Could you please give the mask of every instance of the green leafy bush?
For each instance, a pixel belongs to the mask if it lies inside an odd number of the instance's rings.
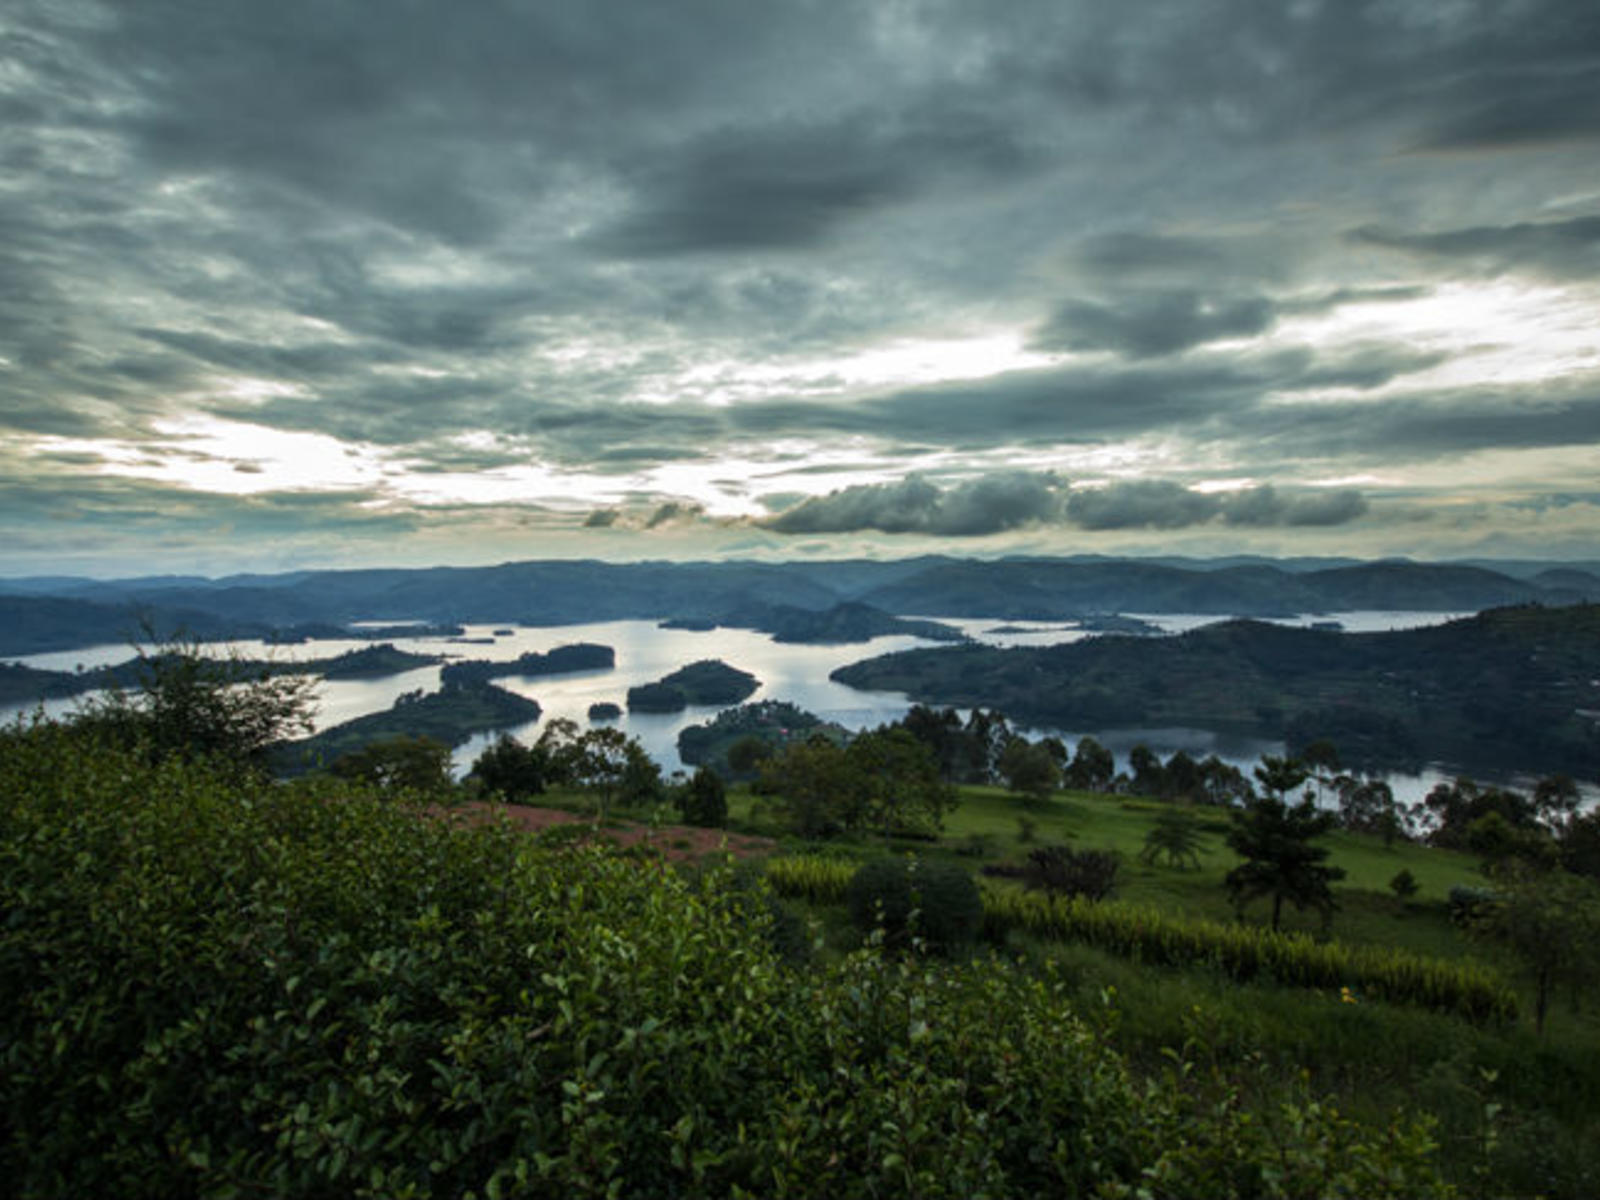
[[[783,966],[770,945],[761,893],[593,848],[543,849],[505,825],[463,826],[323,780],[276,786],[202,763],[150,762],[49,726],[0,732],[0,1171],[10,1196],[683,1196],[1442,1195],[1423,1127],[1358,1127],[1307,1096],[1285,1099],[1273,1124],[1247,1105],[1196,1105],[1177,1077],[1138,1082],[1071,1008],[1061,987],[991,961],[952,966],[865,952],[799,973]]]
[[[983,924],[983,900],[969,873],[953,863],[909,857],[878,858],[861,865],[850,881],[846,896],[853,921],[865,933],[881,927],[887,946],[901,948],[915,939],[921,939],[932,951],[947,953],[969,944]]]

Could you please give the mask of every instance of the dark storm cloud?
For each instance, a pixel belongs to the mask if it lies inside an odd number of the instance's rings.
[[[1170,481],[1139,480],[1112,484],[1099,489],[1073,492],[1068,501],[1067,514],[1075,525],[1088,530],[1151,529],[1181,529],[1211,520],[1222,511],[1222,503],[1218,497],[1193,491]]]
[[[1479,270],[1495,274],[1520,270],[1560,277],[1600,278],[1600,215],[1563,221],[1525,222],[1496,226],[1477,226],[1434,233],[1402,234],[1371,226],[1355,231],[1351,238],[1362,243],[1395,249],[1430,258],[1462,261]]]
[[[1167,291],[1120,296],[1110,304],[1076,299],[1062,304],[1048,323],[1035,334],[1031,344],[1035,349],[1108,350],[1133,358],[1159,357],[1181,352],[1207,342],[1260,334],[1270,329],[1277,319],[1273,304],[1263,296],[1206,298],[1195,291]]]
[[[879,128],[856,113],[827,128],[777,124],[715,133],[638,172],[633,210],[611,227],[600,230],[590,241],[603,254],[646,257],[704,252],[799,249],[817,244],[841,222],[914,193],[942,172],[954,171],[991,179],[1021,170],[1029,158],[1011,130],[981,119],[955,117],[935,112],[921,114],[909,128]]]
[[[958,537],[981,536],[1059,519],[1065,484],[1051,473],[998,472],[943,489],[921,476],[912,475],[896,483],[852,486],[809,499],[764,523],[766,527],[785,534],[814,534],[875,530],[887,533],[915,533]]]
[[[1096,488],[1071,489],[1052,473],[1003,471],[943,488],[916,474],[894,483],[856,485],[805,500],[762,525],[784,534],[844,533],[874,530],[886,533],[977,537],[1036,526],[1064,525],[1095,532],[1144,529],[1182,530],[1220,519],[1233,526],[1276,527],[1334,526],[1350,522],[1367,513],[1367,501],[1355,490],[1281,492],[1270,484],[1230,494],[1205,493],[1168,480],[1120,481]]]

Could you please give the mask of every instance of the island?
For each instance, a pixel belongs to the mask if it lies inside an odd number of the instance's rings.
[[[627,694],[628,711],[663,713],[678,712],[691,705],[733,705],[745,700],[760,687],[760,681],[754,676],[717,660],[703,660],[690,664],[654,682],[630,688]]]
[[[330,764],[348,752],[357,751],[374,742],[398,736],[425,736],[455,748],[477,733],[520,726],[537,721],[543,713],[539,703],[487,683],[452,685],[427,694],[419,690],[401,695],[390,709],[353,719],[306,738],[278,744],[269,755],[269,764],[277,775],[295,775]]]
[[[612,669],[615,665],[615,653],[612,647],[600,644],[579,642],[555,647],[546,653],[530,652],[511,660],[497,661],[475,659],[449,663],[441,670],[441,682],[462,684],[515,676],[534,677]]]
[[[762,747],[747,756],[750,760],[759,760],[791,743],[821,733],[842,741],[847,735],[841,727],[824,722],[817,716],[786,701],[768,700],[725,710],[708,722],[686,727],[678,735],[677,744],[680,757],[687,766],[707,766],[728,780],[755,775],[752,762],[741,761],[741,755],[732,749],[740,744],[755,741]]]
[[[610,702],[598,702],[590,705],[587,711],[588,718],[591,723],[615,720],[620,718],[623,714],[622,708],[617,704]]]
[[[292,674],[315,675],[331,680],[379,678],[441,663],[442,657],[401,651],[388,642],[325,658],[301,660],[215,658],[216,669],[230,678],[245,679]],[[138,689],[148,668],[147,660],[135,657],[110,666],[81,671],[54,671],[0,663],[0,703],[14,704],[69,697],[107,688]]]

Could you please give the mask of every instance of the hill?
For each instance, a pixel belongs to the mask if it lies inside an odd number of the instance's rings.
[[[1043,648],[997,649],[975,645],[916,650],[870,659],[835,671],[832,678],[860,689],[902,691],[922,703],[998,708],[1021,722],[1070,729],[1128,726],[1184,726],[1302,741],[1330,738],[1350,762],[1403,768],[1427,759],[1491,770],[1563,771],[1592,779],[1600,769],[1600,605],[1511,607],[1417,631],[1359,634],[1292,628],[1245,620],[1218,623],[1176,638],[1144,639],[1112,636]]]
[[[0,655],[17,655],[127,639],[145,615],[164,634],[180,627],[199,637],[266,636],[280,630],[342,628],[352,621],[468,622],[546,626],[623,619],[674,620],[768,629],[790,640],[859,640],[879,619],[857,605],[891,614],[1057,619],[1121,612],[1268,616],[1365,608],[1468,612],[1495,605],[1600,601],[1600,581],[1588,567],[1553,564],[1543,574],[1514,576],[1477,565],[1392,562],[1322,566],[1299,561],[1230,560],[1220,564],[1145,560],[1019,558],[988,561],[927,557],[890,562],[752,563],[606,563],[590,561],[533,561],[486,567],[303,572],[199,581],[180,577],[111,581],[40,579],[0,589]]]

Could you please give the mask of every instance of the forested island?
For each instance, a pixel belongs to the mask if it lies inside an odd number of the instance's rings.
[[[542,714],[540,703],[487,683],[450,685],[430,694],[417,691],[402,695],[390,709],[350,720],[307,738],[281,743],[272,749],[269,762],[279,774],[291,775],[317,766],[331,764],[347,753],[358,751],[377,741],[397,737],[426,737],[450,747],[461,745],[475,733],[523,725],[538,720]]]
[[[317,676],[330,680],[378,678],[440,663],[443,657],[401,651],[388,642],[324,658],[302,660],[242,658],[227,660],[227,667],[235,676],[259,678],[291,674]],[[148,658],[137,656],[121,663],[85,671],[53,671],[0,662],[0,704],[30,703],[46,699],[64,698],[111,687],[138,688],[153,665]]]
[[[495,678],[518,676],[537,677],[579,672],[609,670],[615,667],[615,652],[612,647],[593,643],[574,643],[555,647],[546,653],[528,652],[515,659],[502,661],[469,660],[449,663],[441,670],[441,681],[447,683],[486,682]]]
[[[1173,638],[1149,639],[1110,636],[1048,647],[1000,649],[976,645],[914,650],[870,659],[835,671],[833,679],[862,689],[902,691],[923,703],[1000,709],[1017,721],[1065,729],[1183,726],[1287,740],[1293,745],[1330,738],[1351,763],[1406,768],[1426,758],[1478,769],[1562,771],[1590,779],[1600,773],[1600,605],[1507,607],[1431,628],[1363,634],[1292,628],[1245,620],[1217,623]]]
[[[702,660],[683,667],[654,682],[630,688],[627,694],[627,706],[630,711],[666,713],[679,711],[691,705],[736,705],[759,689],[760,682],[751,674],[732,667],[718,660]]]

